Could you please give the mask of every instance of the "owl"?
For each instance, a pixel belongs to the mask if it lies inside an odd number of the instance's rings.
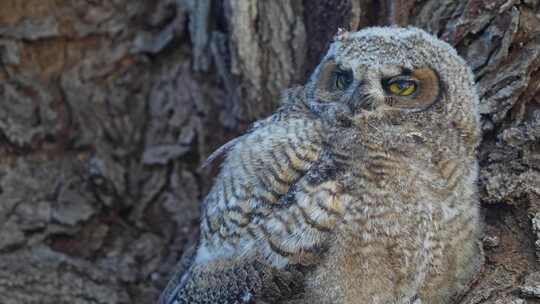
[[[222,168],[203,204],[199,243],[184,260],[184,269],[171,281],[160,301],[167,304],[190,303],[338,303],[357,304],[454,303],[467,288],[482,263],[482,253],[478,241],[482,230],[476,184],[478,169],[476,150],[480,137],[477,95],[471,70],[450,45],[417,28],[376,27],[354,32],[339,32],[305,86],[288,90],[283,96],[283,106],[269,117],[255,123],[248,132],[219,149],[215,155],[224,154]]]

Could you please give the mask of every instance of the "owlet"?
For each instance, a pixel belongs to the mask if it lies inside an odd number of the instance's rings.
[[[340,32],[305,86],[288,90],[283,97],[283,106],[269,117],[254,124],[250,131],[226,145],[216,152],[225,154],[224,162],[212,188],[203,203],[200,239],[192,255],[186,258],[184,271],[171,281],[160,303],[337,303],[358,304],[453,303],[466,288],[481,265],[482,255],[478,241],[481,230],[476,184],[478,169],[476,150],[480,137],[477,95],[471,70],[450,45],[417,28],[389,28],[377,27],[354,32]]]

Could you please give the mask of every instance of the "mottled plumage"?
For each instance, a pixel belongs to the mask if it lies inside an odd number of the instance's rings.
[[[306,85],[286,92],[283,107],[267,119],[257,122],[250,131],[219,151],[226,153],[222,169],[204,202],[200,240],[183,274],[172,283],[162,298],[162,303],[409,303],[420,300],[424,303],[450,303],[466,288],[480,264],[482,256],[477,242],[481,228],[476,194],[477,162],[475,152],[479,139],[477,98],[470,69],[449,45],[416,28],[371,28],[354,33],[340,33]]]

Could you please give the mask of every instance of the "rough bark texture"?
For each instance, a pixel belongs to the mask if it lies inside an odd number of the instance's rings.
[[[353,30],[370,25],[394,23],[417,25],[454,44],[475,70],[480,95],[484,137],[481,149],[480,195],[487,222],[485,242],[486,267],[462,303],[540,303],[540,3],[533,0],[406,1],[322,0],[317,1],[211,0],[72,0],[0,0],[0,303],[154,303],[184,249],[196,238],[199,201],[206,192],[217,169],[201,170],[198,166],[212,150],[244,130],[250,122],[275,110],[281,88],[304,82],[339,26]]]

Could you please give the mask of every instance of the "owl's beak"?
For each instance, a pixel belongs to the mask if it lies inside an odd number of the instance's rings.
[[[355,85],[354,90],[350,99],[350,108],[353,113],[358,113],[364,111],[372,111],[375,109],[375,105],[373,97],[368,94],[367,89],[366,82],[362,81],[355,80],[355,83],[352,84]]]

